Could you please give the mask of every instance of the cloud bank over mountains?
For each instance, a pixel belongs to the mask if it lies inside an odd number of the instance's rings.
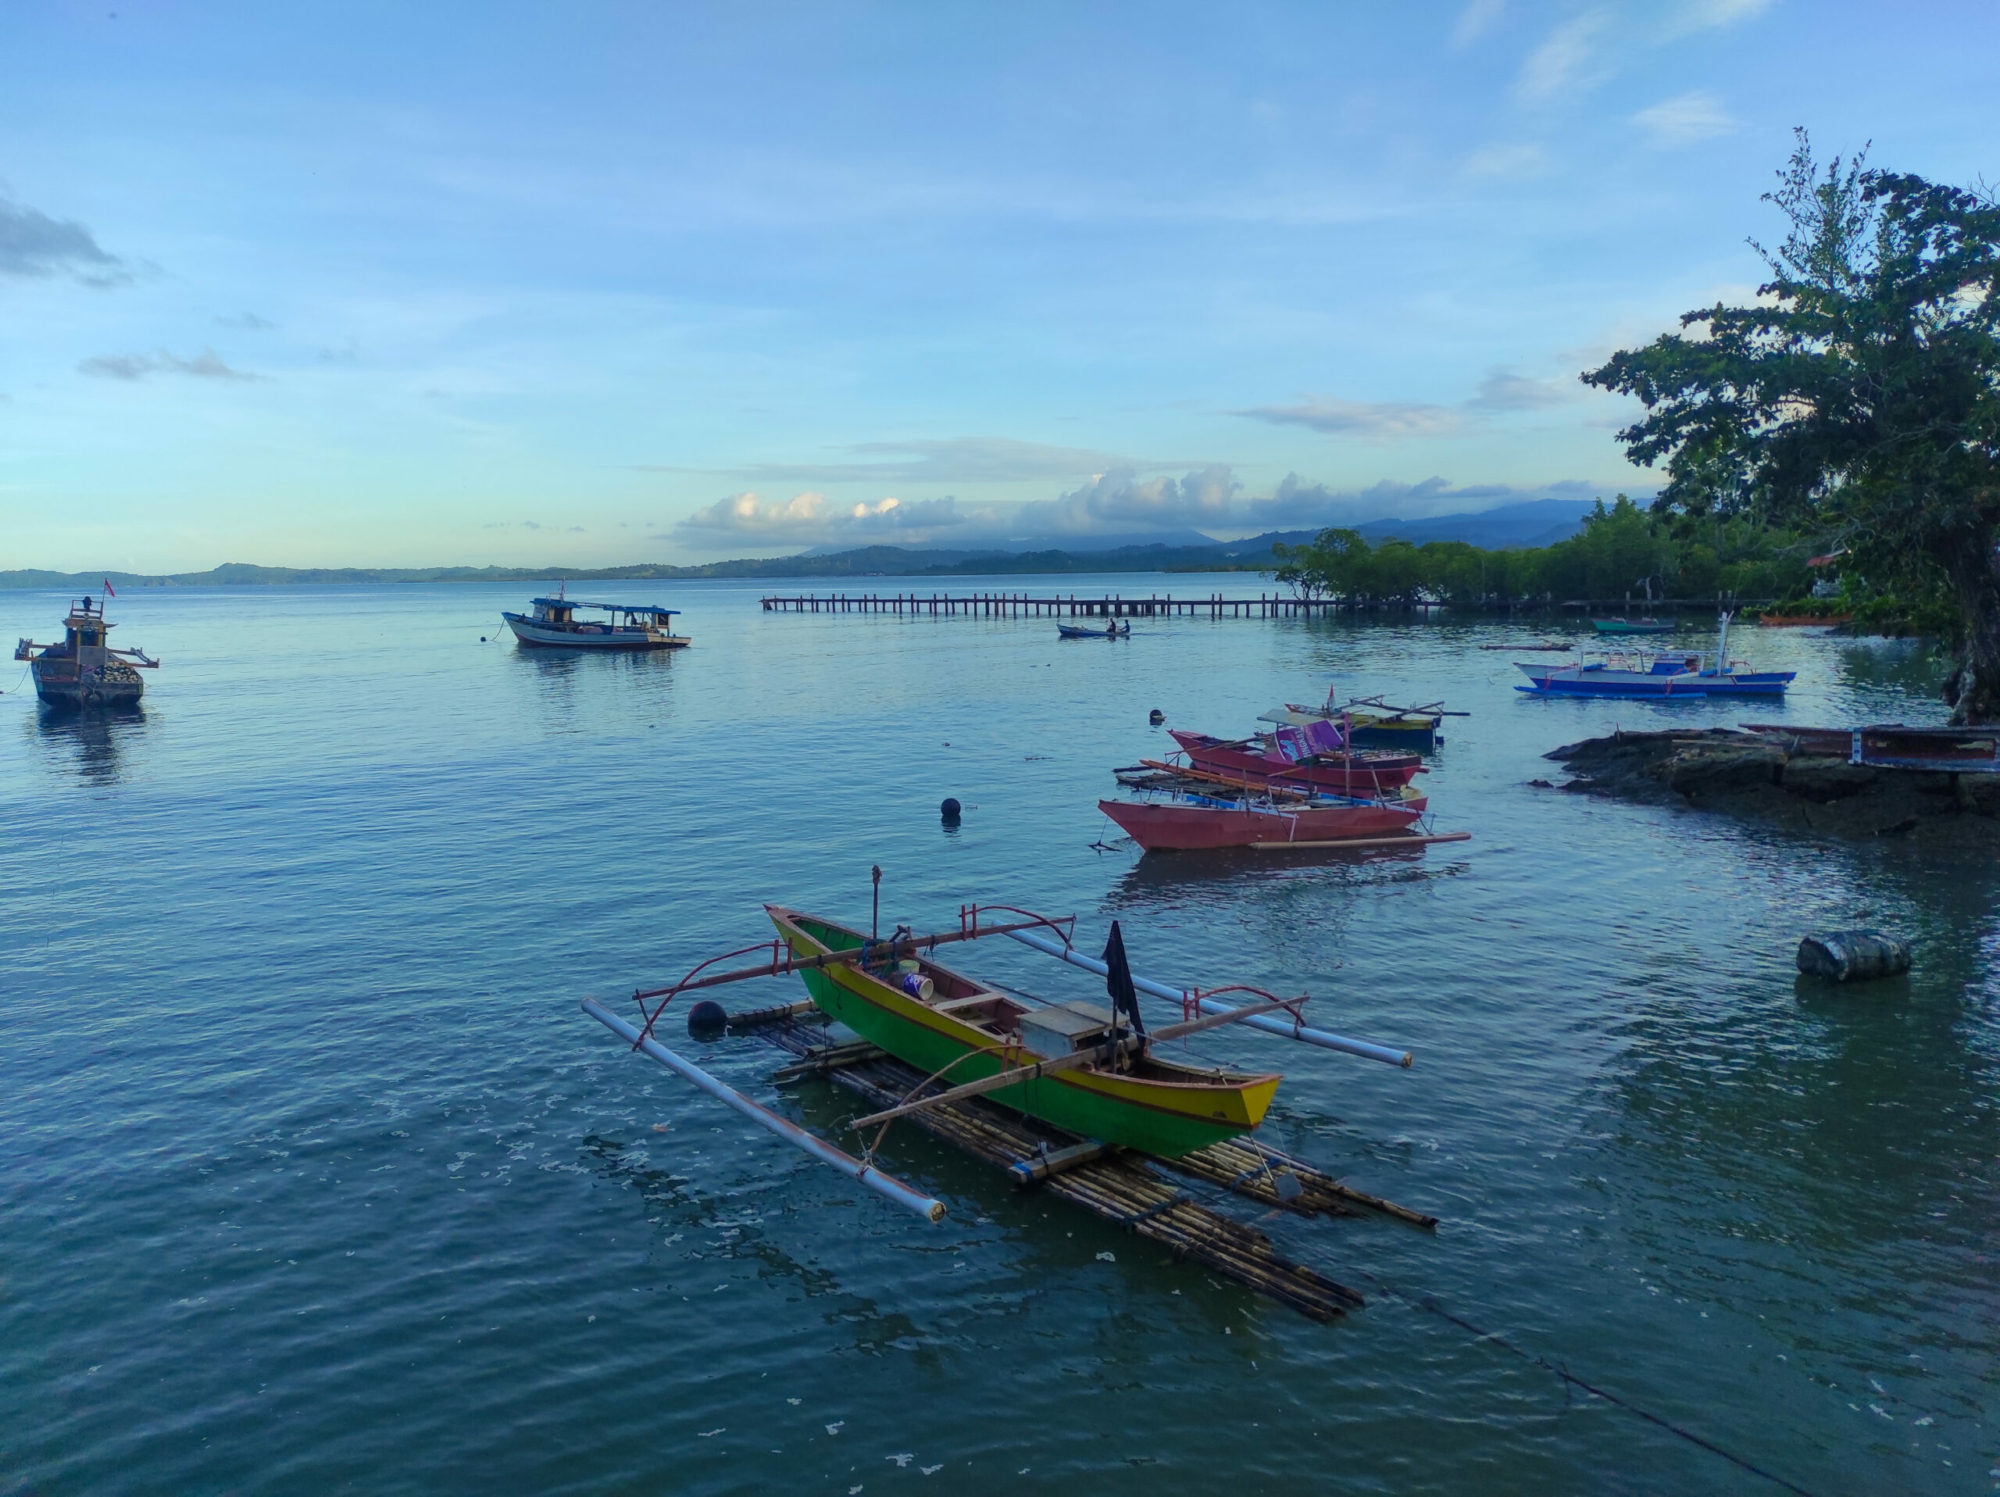
[[[1290,473],[1268,494],[1250,495],[1227,464],[1209,464],[1181,475],[1144,475],[1130,466],[1114,468],[1051,500],[967,505],[950,495],[914,501],[894,497],[842,505],[811,489],[783,500],[745,491],[716,500],[657,536],[709,555],[786,547],[891,545],[975,548],[1033,538],[1060,539],[1198,531],[1220,538],[1357,523],[1389,517],[1415,519],[1546,499],[1587,500],[1605,490],[1585,480],[1564,480],[1532,487],[1497,484],[1455,485],[1440,476],[1413,483],[1383,480],[1364,488],[1337,490]]]

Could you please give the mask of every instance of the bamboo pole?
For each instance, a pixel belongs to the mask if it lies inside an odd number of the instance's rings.
[[[1295,850],[1331,850],[1399,846],[1413,847],[1470,840],[1472,835],[1468,830],[1447,833],[1417,836],[1392,836],[1358,839],[1283,842],[1254,842],[1247,845],[1253,850],[1262,851]]]
[[[860,961],[874,949],[890,943],[871,941],[863,946],[804,958],[789,955],[781,961],[774,955],[771,963],[751,968],[744,968],[650,990],[634,992],[635,999],[646,999],[717,986],[758,977],[789,975],[793,972]],[[896,951],[930,950],[938,946],[1030,929],[1046,928],[1059,922],[1032,920],[1007,925],[906,937],[893,943]]]
[[[1279,1018],[1255,1013],[1133,974],[1134,986],[1138,991],[1185,1006],[1191,1001],[1205,1013],[1241,1014],[1250,1027],[1319,1047],[1356,1055],[1402,1068],[1412,1067],[1414,1058],[1409,1051],[1349,1038],[1304,1025],[1294,1017]],[[1027,932],[1013,933],[1014,940],[1100,976],[1107,975],[1106,963],[1065,946]]]
[[[653,1059],[779,1137],[855,1179],[859,1183],[936,1224],[947,1214],[943,1203],[925,1195],[843,1151],[748,1098],[641,1033],[637,1028],[605,1009],[594,998],[584,998],[582,1010],[643,1050]]]

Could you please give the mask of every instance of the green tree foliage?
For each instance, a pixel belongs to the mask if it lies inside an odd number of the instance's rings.
[[[1405,607],[1421,603],[1447,603],[1465,607],[1651,597],[1672,600],[1805,597],[1813,578],[1805,564],[1809,548],[1800,538],[1741,517],[1710,515],[1699,519],[1649,514],[1621,493],[1608,508],[1600,500],[1575,538],[1542,548],[1486,551],[1461,542],[1432,542],[1419,546],[1391,537],[1375,548],[1355,530],[1329,528],[1304,545],[1278,547],[1277,579],[1304,596],[1342,600],[1358,606]]]
[[[1656,508],[1686,517],[1737,516],[1803,530],[1844,549],[1843,584],[1870,602],[1899,598],[1907,614],[1942,618],[1958,657],[1944,690],[1962,723],[2000,720],[2000,275],[2000,205],[1990,190],[1963,190],[1836,160],[1821,170],[1803,133],[1771,200],[1788,216],[1789,236],[1774,252],[1758,247],[1773,271],[1756,305],[1689,312],[1680,332],[1622,353],[1582,377],[1590,384],[1639,397],[1647,414],[1619,435],[1634,461],[1664,465],[1669,479]]]

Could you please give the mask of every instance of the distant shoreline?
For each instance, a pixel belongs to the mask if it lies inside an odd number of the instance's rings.
[[[1270,571],[1278,564],[1267,548],[1247,556],[1227,555],[1219,548],[1150,546],[1103,553],[1044,552],[971,558],[952,553],[901,552],[891,556],[874,554],[894,547],[828,556],[745,559],[690,566],[647,564],[606,568],[439,567],[435,568],[290,568],[231,563],[202,572],[142,574],[113,570],[62,572],[39,569],[0,570],[0,590],[79,589],[95,592],[108,579],[114,589],[476,582],[756,580],[894,578],[960,578],[1016,575]]]

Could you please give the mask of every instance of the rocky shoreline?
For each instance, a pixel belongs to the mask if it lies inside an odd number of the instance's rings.
[[[2000,775],[1886,768],[1853,764],[1842,758],[1794,753],[1781,741],[1735,730],[1716,728],[1619,733],[1567,745],[1544,756],[1563,765],[1572,778],[1558,787],[1540,779],[1535,785],[1655,804],[1674,804],[1771,820],[1816,834],[1856,838],[1900,838],[1935,846],[2000,846]]]

